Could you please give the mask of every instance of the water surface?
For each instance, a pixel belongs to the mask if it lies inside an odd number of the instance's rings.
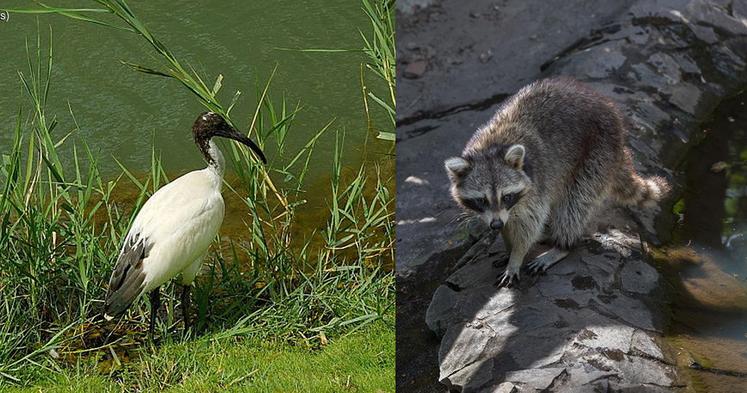
[[[199,1],[178,0],[166,2],[131,2],[131,7],[151,31],[185,64],[194,67],[210,87],[220,72],[224,77],[221,99],[227,106],[236,89],[244,93],[232,115],[233,121],[246,130],[256,102],[257,93],[277,65],[277,71],[271,91],[275,100],[285,96],[290,104],[300,103],[303,107],[292,128],[287,149],[292,153],[329,121],[336,118],[334,129],[347,130],[347,160],[352,164],[360,160],[360,147],[366,135],[366,123],[360,87],[360,65],[365,59],[361,52],[331,53],[310,53],[280,50],[276,48],[362,48],[359,31],[367,31],[369,23],[358,1],[332,0],[249,2]],[[52,27],[55,63],[48,113],[57,115],[60,124],[56,132],[60,136],[74,128],[67,109],[69,103],[81,128],[79,135],[91,146],[106,174],[119,173],[112,156],[137,173],[149,168],[150,148],[153,142],[163,155],[165,167],[170,174],[179,174],[203,165],[202,158],[192,144],[190,130],[192,122],[203,109],[194,96],[174,80],[135,72],[118,62],[123,60],[150,66],[162,64],[142,38],[131,33],[51,15],[36,16],[12,14],[9,22],[0,24],[3,46],[3,60],[0,64],[0,117],[14,120],[20,103],[25,102],[17,72],[27,73],[26,39],[33,45],[37,37],[37,23],[45,42]],[[313,164],[311,181],[329,172],[334,137],[332,133],[318,145],[318,158]],[[0,134],[0,152],[6,152],[11,138],[11,122],[7,122]],[[2,7],[34,7],[32,1],[3,1]],[[80,1],[78,5],[92,8],[94,2]],[[273,158],[273,149],[269,147],[268,155]]]
[[[703,125],[701,139],[690,150],[680,169],[684,179],[684,191],[674,207],[675,221],[672,243],[657,253],[658,266],[663,270],[673,297],[671,308],[673,320],[668,333],[679,366],[690,377],[693,388],[699,392],[747,392],[747,248],[747,147],[747,93],[743,93],[720,105],[709,122]]]

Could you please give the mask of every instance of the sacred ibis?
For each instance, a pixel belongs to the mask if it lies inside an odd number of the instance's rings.
[[[160,305],[159,286],[180,274],[182,312],[186,330],[189,326],[189,294],[191,285],[200,268],[209,246],[216,236],[224,216],[224,203],[221,193],[222,180],[225,167],[224,157],[211,137],[218,136],[233,139],[248,146],[266,164],[265,156],[254,142],[234,129],[218,114],[207,112],[197,118],[192,129],[194,141],[208,163],[205,169],[189,172],[162,187],[148,199],[134,220],[126,236],[110,280],[105,302],[105,318],[109,320],[125,311],[142,293],[150,293],[151,313],[149,332],[153,334],[157,312]]]

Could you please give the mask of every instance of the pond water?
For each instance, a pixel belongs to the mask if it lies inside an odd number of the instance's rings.
[[[257,92],[278,66],[270,94],[277,100],[284,95],[291,106],[300,103],[303,108],[291,129],[287,151],[294,152],[329,121],[336,118],[334,129],[346,130],[346,163],[359,164],[367,125],[361,92],[360,65],[366,60],[362,52],[326,53],[290,51],[277,48],[335,48],[358,49],[363,47],[359,31],[369,31],[369,22],[358,1],[326,0],[255,2],[190,1],[179,0],[168,2],[132,2],[131,7],[151,31],[185,64],[194,67],[211,87],[219,72],[224,78],[220,99],[227,104],[237,89],[244,94],[231,115],[237,124],[245,130],[255,107]],[[113,175],[120,171],[112,156],[137,173],[148,169],[152,142],[162,152],[166,170],[173,175],[203,166],[203,160],[191,141],[191,124],[203,109],[194,96],[174,80],[138,73],[121,64],[120,59],[152,67],[162,64],[142,38],[130,33],[54,15],[40,15],[38,28],[45,42],[52,27],[55,65],[47,112],[58,116],[57,135],[63,135],[74,127],[68,112],[68,102],[81,128],[79,136],[91,146],[104,172]],[[3,60],[0,64],[0,114],[7,124],[0,133],[0,152],[4,152],[12,139],[12,123],[22,102],[29,108],[19,81],[18,70],[28,74],[25,40],[34,45],[37,35],[37,16],[11,14],[10,21],[0,24],[3,44]],[[310,181],[326,176],[331,166],[330,158],[334,148],[334,134],[330,134],[317,145],[317,158],[312,164]],[[2,8],[34,7],[33,1],[3,1]],[[65,6],[95,7],[95,2],[79,1]],[[273,149],[269,147],[268,156],[273,158]]]
[[[680,168],[684,181],[684,192],[674,206],[675,222],[671,243],[655,253],[660,268],[665,274],[669,288],[673,293],[671,308],[673,320],[668,332],[668,339],[673,346],[678,364],[692,380],[692,388],[699,392],[747,392],[747,93],[743,93],[720,104],[711,121],[702,126],[703,138],[692,147]]]

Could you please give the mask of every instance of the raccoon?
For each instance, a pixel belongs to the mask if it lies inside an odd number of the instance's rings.
[[[498,287],[510,286],[519,281],[519,271],[530,248],[541,239],[548,239],[554,247],[528,264],[529,271],[535,273],[543,271],[566,256],[570,248],[585,234],[586,226],[595,211],[608,197],[624,205],[652,206],[667,192],[667,183],[660,177],[643,178],[635,172],[630,152],[626,146],[625,118],[612,101],[579,82],[569,78],[555,78],[542,80],[528,85],[507,100],[488,123],[477,130],[467,144],[461,156],[447,159],[445,165],[451,184],[450,190],[453,198],[461,207],[478,216],[493,230],[500,231],[510,252],[507,268],[497,281]]]

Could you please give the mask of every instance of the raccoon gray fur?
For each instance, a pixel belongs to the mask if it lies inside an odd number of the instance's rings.
[[[518,280],[520,268],[530,248],[542,238],[549,240],[556,248],[532,261],[529,267],[536,272],[543,271],[566,255],[569,249],[584,235],[588,222],[597,209],[608,196],[622,204],[649,206],[656,203],[667,191],[667,183],[660,177],[643,178],[635,172],[630,153],[626,146],[626,122],[622,114],[612,101],[579,82],[569,78],[556,78],[538,81],[523,88],[504,103],[490,121],[475,132],[460,156],[447,159],[444,163],[451,182],[451,193],[455,201],[465,209],[481,217],[492,229],[501,231],[510,254],[506,271],[499,279],[498,286],[511,285]]]

